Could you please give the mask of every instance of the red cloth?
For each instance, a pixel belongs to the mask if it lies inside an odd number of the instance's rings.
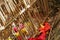
[[[43,23],[45,24],[45,29],[44,27],[45,32],[49,30],[50,30],[51,27],[49,23],[47,22]]]
[[[38,37],[34,38],[29,38],[29,40],[45,40],[46,38],[46,33],[49,29],[50,31],[50,24],[47,22],[43,23],[45,24],[44,27],[45,28],[39,28],[40,32],[42,32]]]
[[[45,32],[41,34],[37,37],[37,40],[45,40],[46,38],[46,33]]]
[[[16,32],[19,30],[17,29],[19,28],[15,27],[12,29]]]
[[[45,32],[49,30],[50,28],[50,24],[47,22],[44,23],[44,28],[39,28],[40,32]]]
[[[16,37],[19,39],[17,40],[22,40],[21,36]]]
[[[45,40],[46,38],[46,34],[44,33],[40,34],[38,37],[34,38],[30,38],[27,40]]]

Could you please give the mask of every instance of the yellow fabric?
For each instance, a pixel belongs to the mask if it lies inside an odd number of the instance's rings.
[[[31,23],[29,22],[25,22],[24,25],[29,27],[30,25],[31,27]]]
[[[19,36],[20,35],[18,31],[16,34],[15,32],[15,36]]]
[[[30,22],[26,22],[24,23],[25,29],[24,27],[21,31],[24,33],[28,34],[27,27],[30,27],[31,25],[31,23]]]
[[[26,23],[29,25],[27,26],[31,26],[31,23],[30,22]]]
[[[28,26],[26,21],[24,24],[25,27]]]
[[[43,28],[45,27],[41,24],[39,25]]]
[[[8,40],[13,40],[10,38],[8,38]]]
[[[24,29],[21,30],[23,33],[26,32],[26,28],[22,28]]]
[[[20,31],[22,31],[22,33],[24,33],[28,34],[28,30],[27,32],[26,28],[24,28]]]

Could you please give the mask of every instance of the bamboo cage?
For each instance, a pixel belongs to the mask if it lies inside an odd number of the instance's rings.
[[[57,6],[54,5],[54,4],[51,4],[52,1],[51,0],[1,0],[0,2],[2,3],[0,3],[0,26],[5,28],[0,30],[0,40],[8,40],[9,37],[11,37],[12,39],[15,40],[15,39],[17,40],[16,37],[13,35],[14,34],[13,27],[19,27],[20,24],[23,24],[24,25],[24,28],[23,29],[19,29],[19,33],[21,36],[22,37],[22,40],[27,40],[28,38],[30,38],[30,37],[35,37],[41,33],[38,30],[39,27],[40,27],[40,24],[43,24],[44,22],[46,22],[46,21],[49,22],[51,24],[51,29],[47,38],[47,40],[59,40],[60,36],[57,34],[57,31],[59,31],[58,27],[56,27],[56,26],[59,26],[59,23],[60,23],[59,21],[60,21],[60,19],[59,19],[60,17],[59,17],[60,15],[59,14],[60,12],[57,11],[60,11],[59,8],[57,8]],[[54,5],[53,7],[53,9],[51,8],[52,5]],[[23,32],[23,29],[25,29],[26,31]],[[54,15],[54,13],[57,13],[57,14]],[[52,35],[54,34],[55,36]],[[54,32],[56,33],[54,34]],[[58,37],[56,38],[56,36]],[[55,26],[55,25],[57,25]],[[58,12],[58,13],[57,12]],[[54,16],[53,15],[54,15]],[[58,23],[59,22],[59,23]],[[57,23],[58,23],[58,24]],[[54,26],[55,26],[55,27]],[[56,32],[55,31],[56,31]],[[56,39],[55,38],[56,38]]]

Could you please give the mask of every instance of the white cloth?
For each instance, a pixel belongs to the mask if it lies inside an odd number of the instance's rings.
[[[4,25],[3,27],[2,25],[0,28],[0,31],[5,29]]]

